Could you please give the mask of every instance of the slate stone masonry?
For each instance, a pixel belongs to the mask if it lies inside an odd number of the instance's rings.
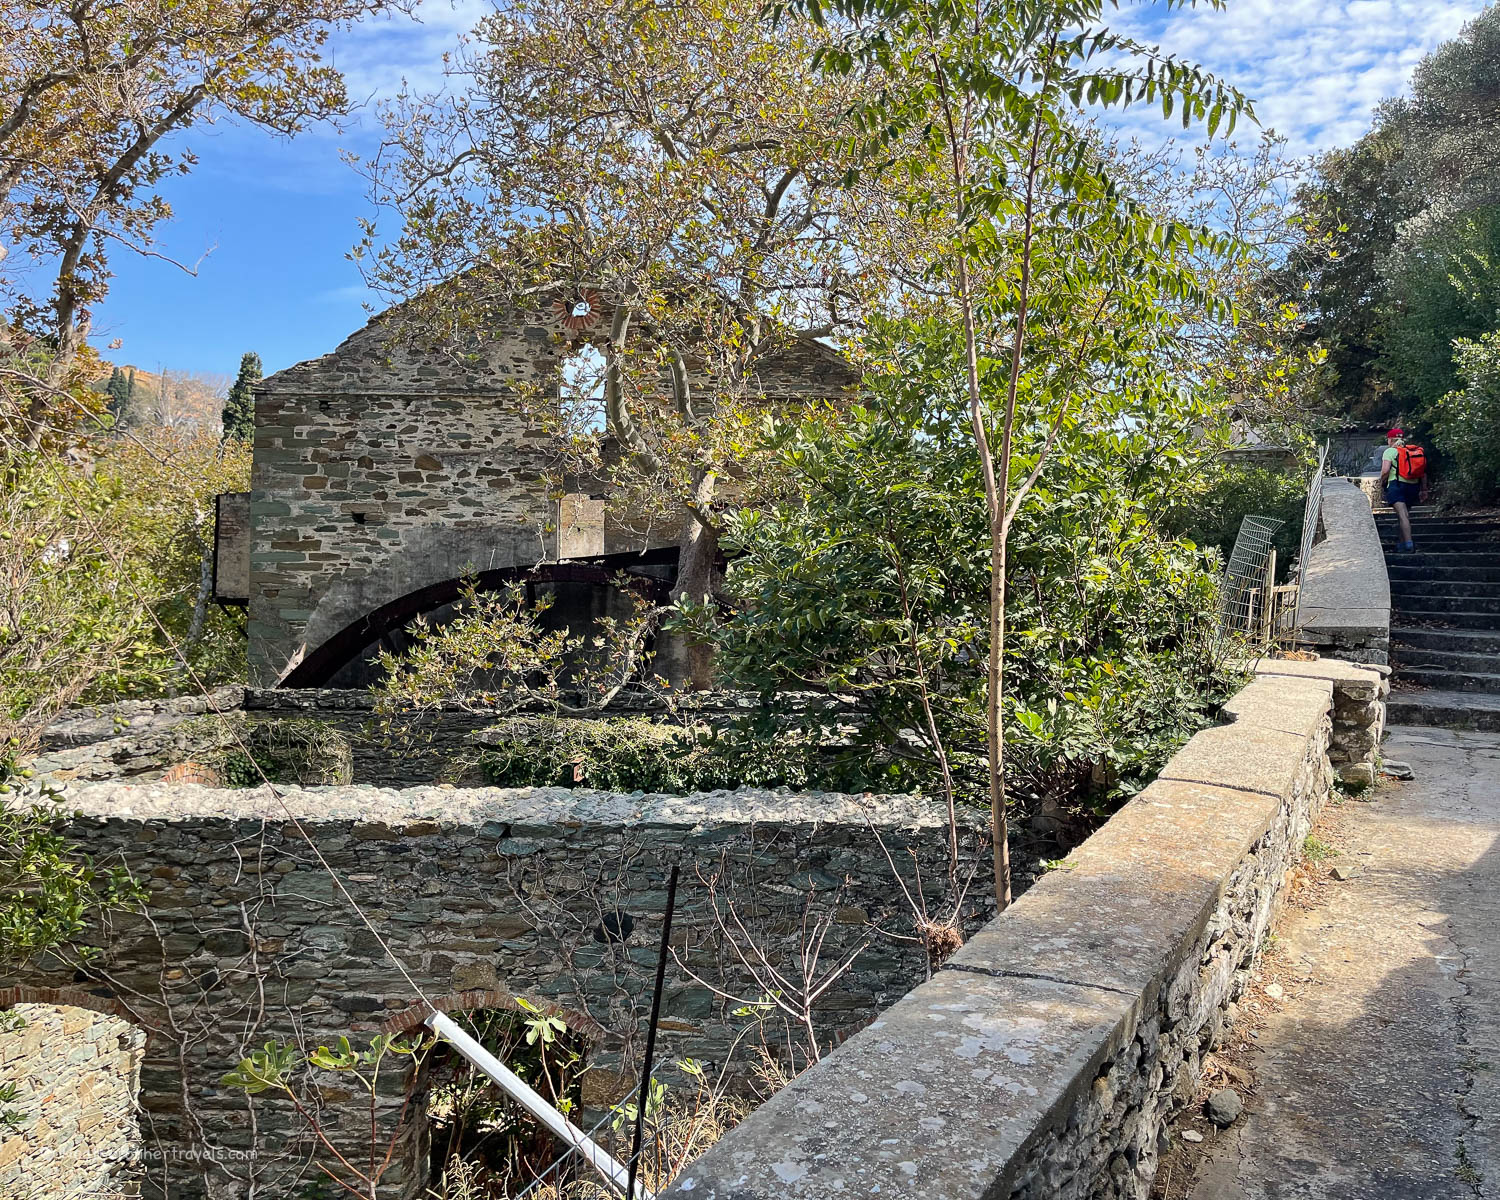
[[[559,495],[562,441],[543,422],[538,397],[556,390],[565,363],[584,342],[564,330],[550,307],[496,318],[487,336],[463,347],[420,345],[402,336],[390,313],[377,318],[330,353],[270,376],[256,388],[249,546],[249,663],[252,682],[268,686],[284,678],[304,657],[384,605],[475,571],[524,568],[570,556],[567,531],[609,491],[603,480],[576,480],[577,491]],[[858,375],[834,351],[812,340],[793,338],[766,355],[756,367],[756,382],[771,399],[841,396],[855,384]],[[679,515],[638,528],[631,520],[602,518],[594,554],[676,546]]]
[[[288,788],[285,800],[420,988],[434,1002],[476,989],[558,1005],[593,1040],[583,1098],[597,1110],[627,1091],[646,1023],[668,869],[676,861],[683,872],[673,941],[686,968],[738,995],[754,994],[716,917],[708,882],[713,879],[721,914],[730,900],[779,962],[794,962],[803,907],[828,920],[824,964],[863,948],[850,971],[818,1007],[822,1048],[835,1046],[925,975],[920,951],[881,932],[910,932],[913,923],[885,852],[917,889],[912,850],[934,907],[944,874],[946,815],[939,806],[911,798],[743,791],[676,797],[523,789]],[[240,1057],[269,1040],[315,1044],[409,1022],[418,995],[351,911],[282,810],[263,790],[119,784],[76,785],[68,802],[80,815],[63,830],[100,862],[124,861],[151,892],[146,917],[112,921],[90,988],[115,997],[148,1035],[140,1098],[147,1130],[145,1195],[205,1195],[296,1195],[309,1170],[301,1119],[267,1095],[255,1101],[253,1127],[245,1096],[218,1083]],[[669,973],[659,1054],[664,1062],[685,1055],[747,1074],[754,1057],[746,1041],[731,1063],[731,1047],[747,1019],[675,963]],[[382,1197],[416,1196],[425,1185],[420,1095]],[[326,1116],[344,1149],[369,1149],[362,1105],[329,1102]],[[71,975],[37,968],[0,984],[63,985]],[[623,943],[601,934],[606,914],[631,916]],[[393,1133],[398,1086],[381,1107],[384,1130]],[[979,853],[980,819],[973,820],[966,859]]]
[[[1146,1200],[1168,1119],[1195,1097],[1204,1057],[1224,1036],[1309,829],[1331,790],[1332,681],[1277,675],[1255,679],[1227,705],[1228,724],[1198,733],[1144,791],[966,945],[932,980],[915,989],[849,1042],[777,1094],[685,1171],[666,1195],[692,1200],[792,1200],[871,1194],[926,1200]]]
[[[145,1037],[143,1031],[119,1015],[15,990],[0,997],[0,1086],[15,1087],[16,1095],[2,1106],[14,1119],[0,1141],[0,1195],[10,1200],[41,1200],[45,1197],[129,1197],[137,1194],[132,1178],[141,1158],[141,1136],[135,1113],[135,1095]],[[62,993],[65,999],[93,999]]]

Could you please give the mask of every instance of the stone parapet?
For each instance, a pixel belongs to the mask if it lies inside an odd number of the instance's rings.
[[[683,1173],[667,1194],[691,1200],[791,1200],[860,1195],[943,1200],[1145,1198],[1151,1187],[1166,1121],[1196,1095],[1203,1058],[1223,1037],[1306,836],[1331,788],[1332,681],[1280,675],[1257,678],[1226,706],[1231,723],[1196,734],[1153,783],[964,947],[931,981],[915,989],[854,1038],[781,1091]]]
[[[1367,495],[1352,482],[1342,479],[1324,479],[1318,537],[1303,564],[1299,606],[1299,641],[1328,656],[1361,663],[1386,664],[1389,658],[1390,590],[1381,541]]]
[[[1358,665],[1338,659],[1321,659],[1311,662],[1264,658],[1251,664],[1257,676],[1327,680],[1333,687],[1333,720],[1329,758],[1344,785],[1354,789],[1370,786],[1375,780],[1380,746],[1386,723],[1386,702],[1390,692],[1390,667],[1370,664]]]

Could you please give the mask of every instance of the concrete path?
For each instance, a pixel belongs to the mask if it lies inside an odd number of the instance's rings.
[[[1244,1117],[1212,1140],[1191,1192],[1192,1200],[1460,1200],[1500,1196],[1500,735],[1495,734],[1400,726],[1391,732],[1384,754],[1412,763],[1416,781],[1383,787],[1369,802],[1351,801],[1337,815],[1341,853],[1322,866],[1359,864],[1350,880],[1331,884],[1312,907],[1289,909],[1278,929],[1277,971],[1291,983],[1279,1010],[1269,1014],[1249,1063],[1258,1080]]]

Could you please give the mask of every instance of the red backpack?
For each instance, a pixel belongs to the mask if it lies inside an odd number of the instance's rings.
[[[1396,465],[1399,478],[1405,481],[1416,482],[1424,480],[1427,467],[1425,453],[1421,446],[1413,444],[1403,444],[1398,449]]]

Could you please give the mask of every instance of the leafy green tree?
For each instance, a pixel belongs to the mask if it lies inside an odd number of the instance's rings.
[[[1387,299],[1380,312],[1381,366],[1402,406],[1426,414],[1439,398],[1460,385],[1455,361],[1455,342],[1477,338],[1494,328],[1500,311],[1500,208],[1499,204],[1477,207],[1429,221],[1424,235],[1404,237],[1399,249],[1384,265]]]
[[[1215,241],[1178,222],[1159,222],[1126,195],[1083,125],[1088,110],[1145,103],[1204,125],[1209,136],[1229,130],[1250,105],[1238,92],[1200,70],[1102,27],[1104,0],[1013,0],[993,5],[971,0],[794,0],[789,7],[829,24],[834,43],[819,58],[832,72],[854,76],[878,74],[883,86],[856,110],[856,123],[929,237],[919,268],[925,288],[962,332],[959,357],[988,525],[989,577],[986,700],[986,740],[998,904],[1010,902],[1004,699],[1007,564],[1010,530],[1039,480],[1058,436],[1108,392],[1135,383],[1146,359],[1162,372],[1173,352],[1185,307],[1201,309],[1211,304],[1188,259],[1196,247]]]
[[[223,436],[226,440],[232,438],[245,442],[253,441],[254,431],[254,405],[253,390],[255,383],[262,378],[263,370],[260,356],[254,352],[248,352],[242,356],[238,372],[224,403],[222,416]]]
[[[1461,34],[1424,57],[1413,73],[1409,97],[1390,100],[1378,109],[1372,129],[1351,148],[1331,152],[1320,161],[1317,179],[1297,198],[1302,220],[1313,237],[1286,277],[1286,296],[1294,302],[1307,302],[1313,314],[1312,331],[1328,352],[1338,407],[1359,416],[1389,416],[1393,407],[1421,414],[1458,383],[1452,356],[1454,339],[1476,337],[1493,327],[1500,290],[1496,240],[1500,233],[1500,173],[1492,149],[1500,127],[1500,8],[1491,6],[1474,19]]]
[[[909,782],[945,795],[950,806],[987,803],[989,770],[986,754],[990,544],[982,474],[969,427],[960,330],[933,320],[892,330],[894,370],[873,381],[866,403],[836,421],[782,422],[767,435],[788,486],[738,510],[728,520],[733,557],[726,580],[734,615],[717,623],[701,608],[685,617],[715,643],[717,665],[728,682],[764,693],[813,690],[853,697],[869,717],[860,735],[870,749],[894,750]],[[1133,790],[1210,711],[1226,686],[1216,628],[1216,573],[1210,559],[1165,531],[1150,515],[1169,506],[1206,452],[1198,435],[1205,408],[1169,395],[1171,385],[1143,380],[1112,392],[1060,433],[1031,503],[1020,508],[1009,548],[1005,717],[1011,802],[1031,811],[1108,804]]]
[[[1446,452],[1457,494],[1464,499],[1486,502],[1500,496],[1500,332],[1493,332],[1471,341],[1461,341],[1456,344],[1456,367],[1463,386],[1444,397],[1435,408],[1435,431]]]

